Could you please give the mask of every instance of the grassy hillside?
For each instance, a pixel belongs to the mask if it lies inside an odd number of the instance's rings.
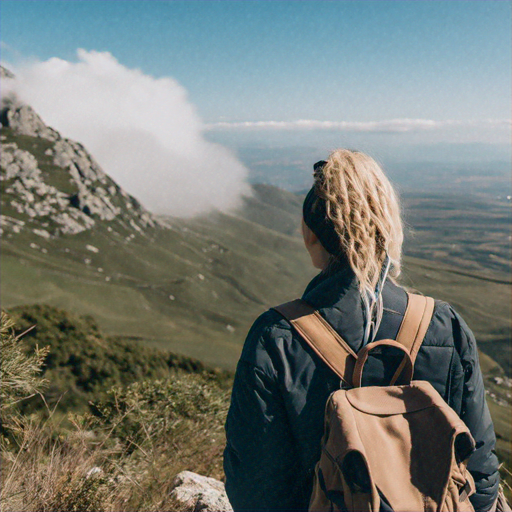
[[[176,222],[172,230],[155,230],[128,238],[110,233],[107,226],[76,235],[35,241],[20,234],[16,240],[9,239],[2,242],[2,303],[4,307],[43,302],[81,314],[93,315],[106,333],[143,338],[149,344],[185,354],[225,368],[233,368],[248,328],[256,316],[271,306],[299,295],[315,272],[299,239],[272,231],[240,217],[220,214],[212,218]],[[476,334],[484,351],[506,366],[510,353],[510,286],[507,274],[485,275],[415,258],[405,258],[404,283],[423,292],[449,301],[460,311]],[[93,252],[87,249],[88,244],[99,251]]]
[[[234,367],[246,333],[254,318],[271,306],[298,296],[315,273],[300,238],[301,197],[267,185],[254,185],[252,195],[237,212],[212,214],[191,220],[163,219],[169,228],[157,226],[135,200],[121,190],[97,167],[80,145],[73,143],[66,150],[76,162],[68,167],[59,164],[57,143],[38,137],[17,134],[4,126],[1,133],[3,147],[10,147],[7,156],[22,153],[34,157],[39,170],[14,173],[2,159],[2,221],[24,223],[22,229],[5,228],[2,236],[1,297],[3,307],[40,303],[56,306],[83,315],[92,315],[107,334],[136,337],[148,344],[198,358],[210,364],[229,369]],[[404,200],[408,235],[406,249],[415,258],[406,258],[404,283],[451,302],[460,310],[476,333],[484,351],[496,359],[510,374],[510,275],[503,263],[511,251],[506,225],[510,210],[494,200],[462,200],[457,196],[408,195]],[[78,189],[86,190],[89,203],[82,205],[80,222],[87,228],[73,235],[51,228],[55,215],[75,213],[74,199]],[[89,212],[86,206],[99,194],[116,207],[115,217]],[[44,212],[38,212],[37,203],[49,195],[49,187],[59,192],[62,205],[57,211],[48,203]],[[25,207],[20,209],[20,197],[24,197]]]
[[[268,229],[243,218],[232,215],[219,215],[213,218],[175,222],[172,229],[149,229],[143,234],[109,230],[108,222],[91,231],[52,239],[37,238],[22,232],[14,238],[3,239],[2,248],[2,305],[7,308],[17,305],[42,302],[83,314],[93,315],[106,333],[144,338],[150,344],[193,356],[215,365],[233,368],[246,332],[252,320],[270,306],[300,294],[304,286],[314,274],[298,239]]]
[[[2,160],[2,306],[8,308],[25,304],[44,303],[96,318],[104,331],[111,334],[141,338],[148,344],[192,356],[218,366],[233,368],[248,327],[255,317],[272,305],[297,295],[314,274],[297,237],[299,197],[271,187],[256,186],[252,197],[246,198],[244,207],[234,214],[216,214],[186,222],[167,218],[168,229],[160,226],[129,196],[112,183],[76,143],[67,144],[63,158],[58,147],[67,141],[55,143],[47,139],[14,133],[10,128],[2,128],[2,145],[5,150]],[[69,234],[54,222],[55,218],[74,217],[80,222],[81,233]],[[105,197],[98,214],[93,213],[97,196]],[[75,158],[75,164],[61,166],[59,162]],[[77,194],[87,199],[76,202]],[[113,218],[109,205],[116,210]]]
[[[246,333],[256,317],[271,306],[299,296],[315,273],[298,233],[301,211],[301,199],[295,195],[269,186],[255,186],[253,194],[237,212],[212,214],[191,220],[161,219],[168,228],[157,225],[135,228],[130,221],[145,215],[140,209],[136,218],[126,212],[137,207],[135,200],[114,190],[112,198],[121,212],[112,220],[94,218],[94,226],[78,233],[41,236],[40,228],[52,233],[52,216],[29,216],[12,206],[12,194],[2,182],[2,214],[26,223],[24,230],[5,230],[2,236],[1,299],[3,308],[40,303],[58,307],[79,315],[92,315],[105,335],[132,339],[147,347],[162,349],[198,359],[212,366],[232,370],[237,362]],[[406,219],[415,232],[415,238],[409,237],[405,248],[414,256],[405,258],[403,283],[408,286],[452,303],[474,331],[483,352],[482,363],[490,393],[490,403],[500,436],[500,449],[510,451],[510,392],[493,379],[511,373],[510,318],[511,289],[510,275],[504,262],[511,249],[504,205],[481,199],[474,205],[449,196],[406,197]],[[22,149],[36,155],[45,182],[67,194],[74,194],[66,173],[54,164],[48,152],[52,145],[38,137],[16,136],[2,130],[4,142],[15,142]]]

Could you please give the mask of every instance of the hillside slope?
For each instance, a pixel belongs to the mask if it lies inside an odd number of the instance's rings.
[[[303,284],[313,276],[298,238],[286,235],[294,230],[290,206],[296,207],[297,197],[277,189],[273,191],[279,205],[268,211],[268,194],[256,187],[254,196],[246,199],[247,208],[232,215],[219,214],[189,221],[174,219],[157,219],[145,210],[101,171],[83,148],[76,143],[59,138],[56,142],[40,136],[17,132],[16,126],[2,127],[2,156],[1,167],[2,189],[2,306],[7,307],[28,303],[43,302],[80,313],[94,315],[107,332],[144,338],[150,343],[200,357],[213,364],[232,366],[237,357],[244,333],[252,318],[273,304],[286,299],[291,290],[298,295],[303,285],[297,283],[297,276],[304,275]],[[272,217],[286,219],[278,231],[265,227]],[[59,149],[64,144],[74,161],[61,165],[62,155]]]
[[[45,303],[82,315],[92,315],[106,334],[135,338],[144,344],[183,354],[226,369],[233,369],[238,359],[245,336],[254,319],[271,306],[299,296],[315,273],[299,235],[301,197],[270,186],[256,185],[238,212],[214,213],[189,220],[155,217],[107,176],[79,143],[66,139],[46,125],[30,107],[17,104],[14,100],[3,104],[1,137],[2,151],[0,164],[2,229],[1,294],[2,307],[7,308],[25,304]],[[503,371],[510,376],[510,274],[493,268],[491,272],[472,271],[444,262],[405,257],[403,283],[428,294],[450,301],[463,315],[477,336],[483,354],[481,360],[491,398],[490,404],[500,435],[500,449],[510,453],[510,380],[503,380]]]

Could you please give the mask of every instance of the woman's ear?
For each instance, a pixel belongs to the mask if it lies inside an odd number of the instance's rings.
[[[312,262],[314,267],[322,270],[326,268],[330,260],[330,256],[323,246],[315,233],[305,224],[304,220],[302,220],[302,232],[305,246],[310,255]]]
[[[302,219],[302,233],[305,245],[308,250],[313,246],[319,241],[318,238],[314,232],[308,227],[304,221],[304,219]]]

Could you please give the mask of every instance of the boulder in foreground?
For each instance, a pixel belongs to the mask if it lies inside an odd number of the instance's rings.
[[[232,507],[227,497],[223,483],[213,478],[202,476],[189,471],[183,471],[176,476],[173,483],[173,489],[170,496],[185,510],[192,512],[233,512]]]

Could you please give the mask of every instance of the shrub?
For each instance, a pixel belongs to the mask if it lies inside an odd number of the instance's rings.
[[[194,459],[198,454],[210,451],[213,445],[216,449],[224,443],[224,432],[223,428],[229,402],[228,392],[224,390],[213,380],[203,375],[186,374],[181,372],[166,380],[137,382],[127,387],[114,387],[108,392],[107,397],[103,402],[94,404],[95,413],[106,430],[122,444],[129,454],[137,449],[154,450],[164,445],[172,445],[174,451],[182,462]],[[220,475],[221,471],[217,460],[215,468]],[[202,468],[211,474],[212,467]]]
[[[44,395],[46,401],[52,408],[56,406],[58,411],[66,412],[70,410],[85,412],[88,408],[89,401],[103,397],[107,389],[113,386],[125,386],[137,381],[168,378],[175,370],[183,370],[190,373],[207,374],[226,387],[230,386],[232,378],[230,373],[210,369],[195,359],[144,346],[136,340],[103,336],[94,320],[89,316],[80,317],[47,305],[33,305],[13,308],[11,312],[16,321],[18,332],[34,327],[25,337],[26,350],[35,350],[38,344],[50,346],[50,352],[45,355],[43,372],[49,383]],[[44,404],[41,400],[25,403],[22,408],[25,413],[44,408]]]
[[[223,425],[227,414],[230,374],[211,370],[191,359],[164,353],[157,353],[160,362],[164,362],[166,379],[136,381],[128,385],[117,383],[108,390],[103,390],[98,386],[90,389],[101,390],[92,405],[93,415],[71,413],[63,420],[61,415],[47,409],[46,419],[39,412],[29,415],[14,412],[10,417],[9,433],[12,443],[1,443],[1,468],[0,509],[15,512],[65,511],[70,512],[180,512],[169,493],[175,475],[185,469],[219,478],[223,477],[221,454],[225,444]],[[90,319],[76,320],[57,310],[39,307],[34,310],[40,315],[25,314],[23,328],[37,320],[36,336],[23,338],[23,344],[13,331],[13,322],[2,316],[2,349],[2,375],[7,377],[2,383],[2,393],[13,406],[20,399],[40,391],[42,383],[41,372],[44,361],[50,362],[44,376],[50,379],[49,388],[56,385],[50,380],[57,377],[64,383],[71,383],[87,397],[93,394],[80,388],[80,380],[73,378],[86,374],[82,365],[65,365],[72,351],[78,354],[91,353],[66,339],[66,331],[75,343],[101,343],[102,339]],[[121,350],[108,353],[106,358],[126,365],[137,349],[123,346]],[[52,358],[46,349],[37,349],[37,341],[42,339],[50,343],[55,350],[64,349]],[[75,357],[74,362],[80,361],[94,367],[94,359],[102,357],[99,349],[91,359]],[[89,476],[91,468],[101,468],[94,477]],[[131,368],[131,375],[136,375],[139,370]],[[120,374],[109,370],[108,376]]]
[[[0,408],[3,419],[8,409],[21,401],[40,393],[47,383],[40,375],[43,369],[44,360],[48,356],[49,347],[41,348],[36,344],[31,352],[27,353],[23,346],[22,340],[23,334],[16,335],[14,329],[14,321],[2,310],[0,326],[0,395],[1,403]]]

